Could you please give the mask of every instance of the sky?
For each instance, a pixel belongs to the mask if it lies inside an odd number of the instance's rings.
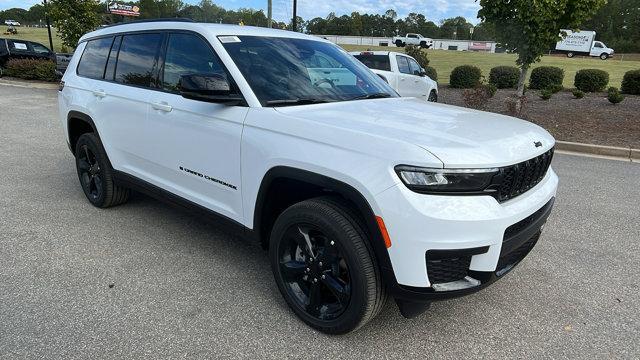
[[[474,0],[318,0],[298,0],[298,15],[307,20],[317,17],[325,17],[331,12],[335,12],[338,16],[356,11],[363,13],[375,13],[382,14],[388,9],[394,9],[400,17],[405,17],[409,12],[423,13],[427,19],[437,23],[442,19],[458,16],[463,16],[472,23],[478,23],[476,16],[480,5]],[[227,9],[237,9],[243,7],[247,8],[262,9],[266,12],[267,0],[214,0],[214,3]],[[273,0],[273,15],[275,20],[284,21],[291,18],[293,0]],[[37,2],[41,4],[42,0],[0,0],[0,10],[15,7],[28,8]],[[195,4],[200,0],[182,0],[186,3]]]

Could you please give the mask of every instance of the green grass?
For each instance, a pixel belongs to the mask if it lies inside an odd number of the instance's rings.
[[[563,56],[544,56],[540,62],[533,65],[534,68],[540,66],[556,66],[565,70],[565,76],[563,84],[565,88],[574,88],[574,78],[577,70],[589,68],[600,69],[608,72],[610,76],[609,86],[620,87],[623,76],[627,71],[640,69],[640,61],[636,60],[627,61],[632,55],[625,55],[625,60],[621,61],[617,54],[614,58],[603,61],[598,58],[574,58],[570,59]],[[438,72],[438,83],[443,84],[448,84],[451,71],[459,65],[471,65],[478,66],[482,71],[484,76],[488,78],[489,72],[492,67],[502,65],[515,65],[516,54],[500,54],[439,50],[429,50],[428,55],[431,64]],[[404,52],[401,48],[391,47],[379,47],[348,45],[342,45],[347,51],[380,50]]]
[[[49,47],[48,33],[46,28],[18,27],[17,26],[18,34],[16,35],[6,34],[0,35],[0,37],[15,39],[26,40],[37,42]],[[52,33],[52,38],[54,47],[54,51],[59,52],[62,50],[62,44],[61,40],[57,35],[56,29],[52,27],[51,31]],[[74,49],[67,49],[68,51],[72,51]],[[7,29],[3,29],[3,32]]]

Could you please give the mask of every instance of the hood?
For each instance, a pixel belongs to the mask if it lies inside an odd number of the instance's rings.
[[[555,145],[555,140],[547,131],[536,125],[526,121],[507,116],[459,107],[427,102],[413,98],[390,98],[340,102],[303,106],[281,107],[275,109],[281,113],[311,121],[315,121],[339,128],[348,128],[349,130],[405,142],[421,147],[440,159],[446,168],[498,167],[510,165],[530,159],[543,153]]]

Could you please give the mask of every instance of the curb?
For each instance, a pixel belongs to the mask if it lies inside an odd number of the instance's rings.
[[[59,83],[53,83],[36,81],[14,80],[15,79],[0,78],[0,85],[13,86],[26,88],[47,89],[58,89]]]
[[[640,150],[631,148],[596,145],[562,141],[556,141],[556,150],[565,151],[575,153],[610,157],[627,160],[628,161],[640,162]]]

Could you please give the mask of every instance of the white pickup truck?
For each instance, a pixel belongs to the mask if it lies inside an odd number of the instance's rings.
[[[576,55],[588,55],[594,57],[599,57],[603,60],[606,60],[614,54],[614,50],[607,47],[602,41],[595,41],[596,33],[595,31],[578,31],[574,32],[570,30],[564,30],[563,28],[562,32],[567,35],[561,34],[563,36],[562,40],[558,41],[555,49],[560,52],[565,53],[570,59]]]
[[[403,37],[397,36],[392,38],[392,42],[398,47],[403,47],[407,45],[414,45],[419,46],[423,48],[431,48],[433,45],[433,39],[424,37],[420,34],[414,33],[408,33]]]
[[[427,76],[424,70],[413,57],[401,53],[384,51],[367,51],[363,52],[351,52],[351,54],[363,63],[384,80],[403,97],[414,97],[433,102],[437,102],[438,94],[437,82]]]

